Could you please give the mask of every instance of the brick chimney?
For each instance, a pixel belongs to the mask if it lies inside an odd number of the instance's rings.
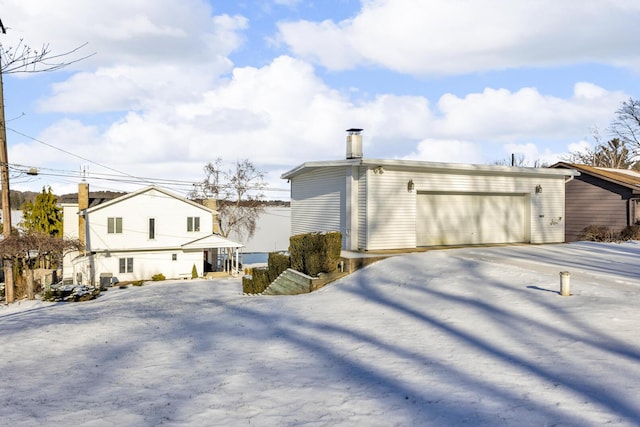
[[[89,184],[83,181],[79,183],[78,188],[78,209],[80,213],[78,217],[78,238],[83,245],[86,245],[86,224],[85,211],[89,206]]]
[[[212,232],[215,234],[219,234],[220,230],[219,228],[217,208],[217,203],[216,199],[206,199],[203,201],[203,205],[208,208],[214,211],[213,216],[213,227]]]

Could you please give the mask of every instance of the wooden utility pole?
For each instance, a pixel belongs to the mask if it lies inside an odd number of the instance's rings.
[[[1,58],[0,60],[0,173],[3,227],[3,236],[5,239],[10,237],[12,228],[11,219],[10,195],[9,180],[9,170],[7,149],[6,126],[4,110],[3,82],[2,78],[3,72]],[[13,265],[11,259],[3,259],[4,266],[5,292],[5,302],[10,303],[14,301]],[[0,30],[3,34],[7,32],[0,19]]]

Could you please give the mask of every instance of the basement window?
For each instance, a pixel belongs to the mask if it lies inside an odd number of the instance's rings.
[[[133,258],[131,257],[129,258],[120,258],[119,261],[119,273],[132,273],[133,271]]]

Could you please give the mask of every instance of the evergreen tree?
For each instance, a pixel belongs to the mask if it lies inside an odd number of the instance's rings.
[[[51,187],[43,188],[42,192],[36,197],[34,202],[27,202],[22,206],[23,218],[21,225],[26,231],[39,232],[56,237],[61,237],[63,233],[62,215],[62,211],[57,205],[57,197],[51,191]]]

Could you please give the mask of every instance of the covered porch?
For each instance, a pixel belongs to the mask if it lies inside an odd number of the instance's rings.
[[[210,273],[216,273],[237,274],[241,271],[240,258],[241,249],[244,245],[225,238],[217,234],[211,234],[211,235],[192,241],[182,245],[183,251],[201,251],[203,254],[203,264],[202,271],[204,276]]]

